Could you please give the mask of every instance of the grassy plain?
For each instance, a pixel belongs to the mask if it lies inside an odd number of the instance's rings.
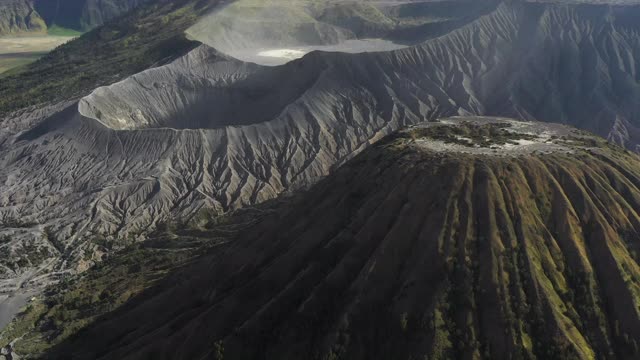
[[[0,37],[0,74],[4,73],[10,70],[26,65],[35,61],[53,49],[73,39],[78,34],[72,34],[61,29],[53,29],[50,35]]]

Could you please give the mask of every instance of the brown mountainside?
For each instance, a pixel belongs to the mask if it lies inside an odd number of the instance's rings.
[[[311,189],[295,197],[257,225],[251,226],[235,241],[219,247],[173,275],[152,290],[138,296],[52,349],[47,358],[72,358],[243,359],[638,359],[640,332],[640,241],[640,157],[590,135],[558,125],[475,118],[457,118],[403,130],[370,148]],[[22,318],[39,319],[21,343],[25,349],[33,339],[55,339],[51,324],[55,309],[74,309],[70,303],[50,303],[36,316],[27,314]],[[83,280],[71,287],[81,294]]]

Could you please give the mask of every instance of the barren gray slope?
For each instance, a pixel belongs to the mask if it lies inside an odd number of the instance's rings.
[[[389,98],[386,105],[392,103],[420,117],[429,112],[420,106],[447,108],[454,111],[517,116],[521,118],[567,123],[587,129],[631,147],[638,143],[637,124],[639,87],[637,58],[640,51],[640,25],[635,20],[640,14],[640,7],[572,6],[527,4],[513,6],[503,5],[493,13],[455,32],[413,48],[391,52],[353,56],[333,54],[314,54],[300,62],[307,73],[287,73],[296,66],[290,65],[275,70],[263,69],[248,82],[235,84],[225,89],[223,95],[185,89],[195,95],[194,100],[174,99],[172,92],[181,88],[181,80],[164,82],[161,89],[148,90],[157,83],[152,78],[164,70],[146,74],[145,86],[130,86],[141,77],[96,92],[86,100],[95,108],[88,115],[95,118],[102,116],[112,124],[117,117],[116,129],[147,127],[214,127],[225,121],[219,113],[248,111],[241,105],[226,105],[225,97],[235,96],[254,110],[255,114],[243,114],[236,123],[246,123],[246,115],[255,122],[263,121],[265,110],[273,105],[271,99],[262,96],[260,92],[277,84],[273,91],[278,93],[280,103],[286,104],[322,71],[324,77],[334,76],[336,88],[342,86],[371,93],[376,98]],[[202,109],[203,101],[209,105],[195,123],[191,116],[181,116],[194,108]],[[255,93],[242,95],[240,90],[248,84],[256,88]],[[248,95],[264,100],[269,106],[259,106]],[[382,106],[376,110],[389,111],[389,106]],[[267,110],[266,118],[273,118],[272,111]]]
[[[26,244],[45,250],[51,262],[26,261],[27,266],[4,269],[7,289],[17,284],[14,279],[31,266],[42,266],[44,275],[55,269],[84,268],[102,254],[102,245],[91,240],[98,234],[106,237],[135,238],[165,219],[191,215],[204,206],[222,210],[263,201],[291,188],[308,185],[383,135],[404,126],[444,115],[467,114],[494,114],[568,123],[606,135],[630,146],[637,144],[638,84],[637,70],[640,45],[636,6],[622,9],[594,6],[571,7],[533,4],[505,5],[465,27],[416,47],[395,52],[357,55],[314,53],[280,68],[264,68],[221,57],[204,45],[173,64],[136,75],[132,78],[98,91],[31,130],[6,140],[0,151],[0,232],[12,240],[1,248],[12,259],[22,258]]]
[[[55,25],[78,30],[87,31],[103,24],[117,17],[130,11],[148,1],[146,0],[29,0],[40,14],[49,26]]]
[[[499,2],[494,0],[468,1],[431,1],[427,0],[385,1],[285,0],[274,0],[267,2],[256,0],[237,0],[201,19],[187,31],[191,37],[238,59],[266,65],[281,65],[294,58],[298,58],[313,50],[359,53],[375,51],[389,51],[417,44],[460,27],[495,9]],[[277,55],[286,50],[286,56]]]

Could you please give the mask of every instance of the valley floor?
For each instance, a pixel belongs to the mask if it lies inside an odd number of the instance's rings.
[[[40,35],[38,36],[28,36],[0,37],[0,74],[5,72],[13,68],[27,64],[36,60],[51,50],[73,39],[75,37],[65,36]]]

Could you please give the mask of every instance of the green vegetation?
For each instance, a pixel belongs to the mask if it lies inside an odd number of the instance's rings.
[[[142,7],[118,20],[85,34],[77,39],[59,47],[39,60],[20,69],[18,73],[4,77],[0,83],[0,115],[29,106],[81,97],[98,86],[110,84],[132,74],[168,61],[185,53],[195,47],[197,43],[187,40],[183,33],[207,8],[195,4],[191,1],[184,0],[158,3]]]
[[[408,136],[413,139],[426,138],[442,141],[446,143],[451,143],[461,145],[468,147],[477,147],[488,148],[497,145],[513,144],[517,146],[519,140],[537,140],[538,136],[508,131],[511,125],[507,123],[498,123],[480,124],[466,123],[461,126],[440,125],[425,127],[419,127],[408,132]]]
[[[183,251],[167,251],[137,247],[128,249],[120,255],[99,265],[95,269],[77,279],[69,279],[47,290],[45,298],[34,301],[25,310],[21,316],[21,321],[8,327],[0,339],[0,345],[6,345],[7,341],[23,334],[28,333],[15,347],[20,353],[37,354],[80,330],[95,320],[96,316],[115,310],[132,297],[155,284],[169,272],[197,255],[196,249],[183,249]],[[36,328],[43,332],[33,332]]]
[[[218,216],[214,211],[203,210],[185,224],[177,223],[170,223],[160,227],[145,243],[132,244],[120,252],[116,252],[106,260],[80,276],[69,276],[56,285],[49,287],[43,297],[30,303],[15,322],[0,333],[0,347],[7,345],[11,340],[21,337],[14,347],[21,354],[39,354],[65,340],[93,322],[100,316],[115,310],[148,289],[160,284],[170,273],[179,268],[191,263],[201,255],[214,251],[236,237],[239,231],[258,222],[272,211],[272,207],[278,206],[278,202],[269,202],[257,208],[244,209]],[[36,262],[41,251],[25,248],[21,253],[28,255],[25,261]],[[103,238],[97,236],[92,243],[103,248],[114,246]],[[222,343],[218,343],[215,353],[222,357],[223,350]],[[0,252],[0,260],[3,260],[4,252]]]
[[[214,360],[224,360],[224,348],[223,343],[222,341],[218,341],[214,344],[213,359]]]
[[[36,61],[46,53],[36,53],[34,54],[30,54],[27,56],[22,55],[14,57],[0,57],[0,79],[4,76],[10,76],[12,69],[15,71],[16,68],[19,68],[32,63]]]
[[[53,36],[54,36],[77,37],[82,35],[84,33],[82,32],[77,30],[65,28],[54,24],[47,29],[47,34]]]
[[[28,35],[11,37],[0,37],[0,77],[7,77],[19,73],[15,69],[34,62],[56,47],[69,41],[71,37],[50,36],[42,34]]]
[[[49,248],[35,245],[32,242],[21,245],[18,249],[11,250],[7,247],[0,251],[0,263],[2,267],[8,269],[9,271],[16,272],[23,268],[30,267],[32,268],[40,266],[44,261],[50,258],[51,252]],[[9,243],[11,239],[9,237],[0,238],[0,246]]]

